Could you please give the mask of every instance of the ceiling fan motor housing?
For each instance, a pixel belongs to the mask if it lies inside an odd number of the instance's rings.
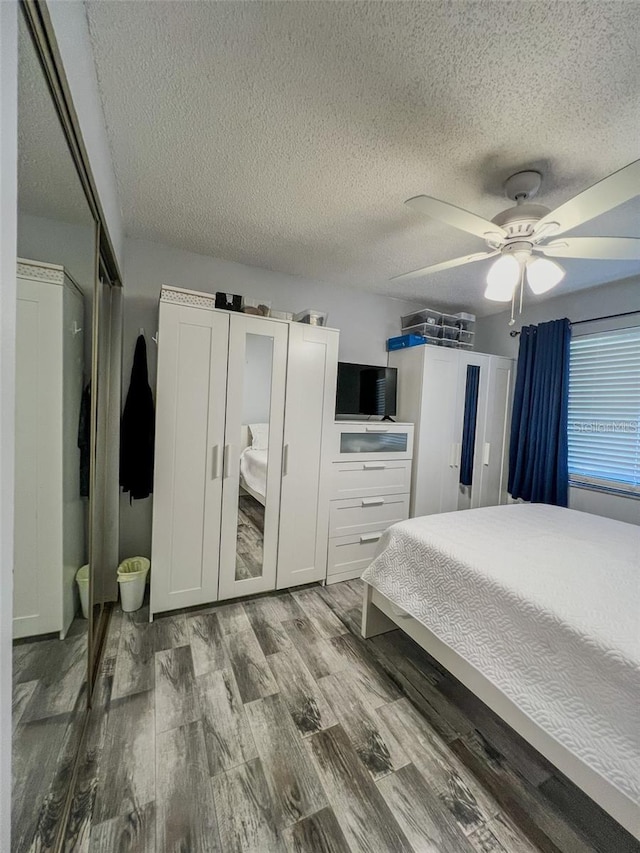
[[[492,222],[500,226],[506,230],[507,234],[507,240],[512,239],[520,239],[531,236],[536,224],[540,220],[550,212],[546,206],[532,203],[524,202],[502,212],[492,219]]]

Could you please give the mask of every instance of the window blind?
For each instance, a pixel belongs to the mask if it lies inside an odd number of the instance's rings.
[[[571,342],[568,418],[568,437],[570,482],[614,490],[624,493],[640,495],[640,327],[574,337]]]

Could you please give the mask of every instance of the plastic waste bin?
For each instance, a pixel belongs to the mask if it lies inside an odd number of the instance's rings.
[[[78,588],[80,598],[82,615],[86,620],[88,618],[89,608],[89,565],[87,564],[79,568],[76,574],[76,581]]]
[[[146,581],[150,566],[149,558],[137,556],[126,559],[119,564],[117,571],[117,577],[120,593],[121,605],[123,612],[132,612],[140,609],[143,603]]]

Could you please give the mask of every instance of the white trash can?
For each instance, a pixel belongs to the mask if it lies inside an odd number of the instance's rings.
[[[150,560],[145,557],[133,557],[122,561],[117,570],[117,577],[120,593],[121,605],[123,612],[132,612],[140,609],[143,603],[146,581],[150,566]]]
[[[88,618],[89,608],[89,565],[87,564],[79,568],[76,574],[76,580],[80,597],[82,616],[86,619]]]

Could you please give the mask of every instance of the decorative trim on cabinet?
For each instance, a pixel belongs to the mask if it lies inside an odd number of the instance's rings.
[[[162,286],[161,290],[160,301],[168,303],[179,304],[211,310],[215,309],[215,294],[197,293],[192,291],[175,289],[167,286]]]
[[[17,277],[31,279],[59,285],[63,285],[65,274],[63,266],[38,264],[21,261],[17,261]]]

